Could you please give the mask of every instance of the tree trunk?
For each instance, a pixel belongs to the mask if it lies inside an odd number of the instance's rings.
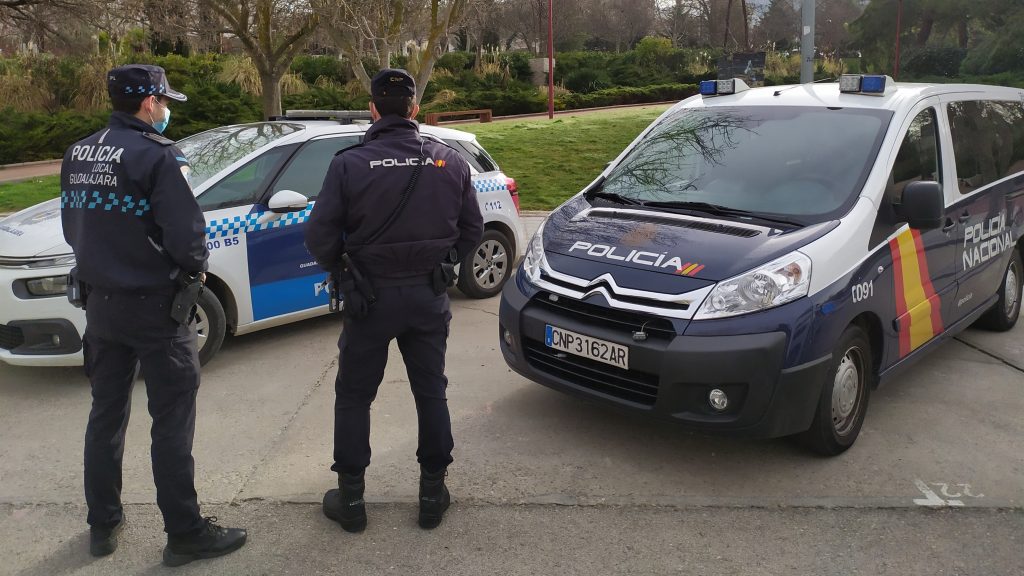
[[[959,20],[957,28],[958,38],[958,44],[960,48],[967,49],[969,42],[969,31],[967,18],[966,17]]]
[[[264,118],[268,119],[273,116],[280,116],[282,113],[281,96],[281,79],[284,74],[278,73],[277,74],[269,73],[265,74],[261,71],[260,76],[262,90],[261,99],[264,114]]]
[[[749,52],[751,50],[750,37],[749,38],[750,30],[750,20],[747,0],[741,0],[741,4],[744,23],[744,37],[745,51]]]
[[[934,22],[934,14],[929,10],[924,13],[921,18],[920,28],[916,40],[917,46],[924,47],[927,43],[933,30]]]
[[[728,41],[730,34],[730,24],[732,8],[732,4],[733,0],[728,0],[726,9],[725,22],[725,28],[723,36],[723,50],[726,50]]]

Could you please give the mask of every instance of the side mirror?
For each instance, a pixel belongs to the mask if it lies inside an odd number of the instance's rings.
[[[900,213],[912,229],[927,230],[937,229],[942,227],[945,214],[945,202],[942,187],[938,182],[930,181],[917,181],[908,184],[903,191]]]
[[[307,197],[297,192],[289,190],[281,190],[274,194],[267,205],[272,212],[280,214],[296,212],[304,210],[308,207],[309,201]]]

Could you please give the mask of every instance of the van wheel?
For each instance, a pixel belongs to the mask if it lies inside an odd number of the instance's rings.
[[[509,276],[512,263],[511,243],[505,235],[495,230],[485,230],[482,239],[474,251],[466,255],[460,264],[458,283],[459,288],[467,297],[479,299],[490,298],[500,293]]]
[[[198,301],[192,329],[197,335],[198,349],[200,365],[205,365],[220,349],[224,341],[226,329],[226,317],[223,308],[216,295],[207,287],[202,293]]]
[[[834,456],[843,452],[853,445],[860,432],[867,409],[873,366],[869,340],[863,329],[856,325],[850,325],[843,333],[834,351],[829,377],[824,383],[812,426],[799,437],[813,451],[826,456]]]
[[[1024,277],[1022,273],[1022,260],[1019,252],[1014,250],[1000,286],[998,301],[977,322],[977,326],[994,331],[1008,331],[1014,327],[1018,319],[1020,313],[1022,290],[1022,281]]]

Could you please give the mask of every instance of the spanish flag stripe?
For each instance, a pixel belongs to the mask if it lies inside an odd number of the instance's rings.
[[[699,265],[690,272],[690,275],[693,276],[695,275],[705,268],[705,266],[703,265]]]
[[[698,266],[698,264],[689,264],[689,262],[687,266],[684,270],[683,274],[688,275],[695,270]]]
[[[904,316],[908,309],[905,294],[902,267],[902,260],[899,248],[898,240],[895,238],[890,241],[890,246],[893,262],[893,274],[895,286],[894,294],[894,298],[896,306],[896,314],[899,324],[899,351],[900,357],[904,357],[911,351],[910,347],[909,326],[902,325],[905,323]]]
[[[932,303],[931,312],[932,335],[933,337],[943,332],[943,324],[941,316],[941,299],[937,297],[930,277],[926,256],[920,231],[914,229],[913,234],[916,249],[920,263],[921,282],[924,287],[925,293],[928,299]]]
[[[900,352],[901,358],[926,343],[942,331],[940,299],[935,293],[928,270],[923,245],[918,231],[906,230],[889,243],[893,255],[896,290],[897,313],[900,323]]]

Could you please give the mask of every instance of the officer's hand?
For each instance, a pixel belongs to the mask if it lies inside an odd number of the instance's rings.
[[[199,276],[199,280],[202,284],[206,284],[207,276],[205,272],[200,272]]]

